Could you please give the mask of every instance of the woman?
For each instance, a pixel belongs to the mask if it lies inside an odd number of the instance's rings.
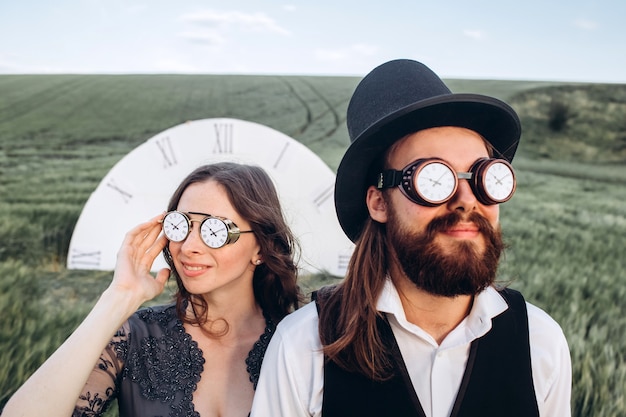
[[[270,178],[261,168],[233,163],[218,163],[198,168],[182,182],[171,198],[167,213],[138,226],[127,234],[120,250],[113,279],[85,320],[66,341],[9,400],[2,415],[100,416],[113,398],[117,398],[121,416],[245,416],[249,413],[263,355],[278,321],[299,305],[300,295],[296,282],[297,268],[294,261],[295,241],[283,217],[276,191]],[[171,270],[178,287],[174,304],[136,310],[163,291]],[[150,273],[151,264],[162,250],[170,268],[161,270],[154,278]]]

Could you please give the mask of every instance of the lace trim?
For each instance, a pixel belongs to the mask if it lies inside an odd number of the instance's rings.
[[[170,416],[180,416],[199,417],[199,413],[194,410],[192,401],[194,392],[204,367],[204,358],[198,345],[184,329],[182,322],[176,318],[175,311],[172,307],[161,311],[148,308],[137,313],[138,317],[148,324],[157,323],[163,331],[163,335],[158,337],[148,336],[139,341],[138,351],[132,351],[128,358],[124,376],[129,378],[140,387],[142,396],[149,400],[170,404]]]
[[[140,387],[141,395],[149,400],[170,404],[170,416],[200,417],[193,407],[193,394],[197,387],[205,362],[202,351],[197,344],[185,330],[181,321],[177,319],[174,308],[158,309],[147,308],[137,313],[139,319],[149,324],[157,323],[163,331],[163,336],[146,336],[139,341],[137,351],[129,350],[129,343],[120,343],[114,347],[118,355],[128,355],[123,377],[129,378]],[[265,315],[266,325],[264,332],[254,344],[245,361],[249,378],[255,390],[257,385],[264,354],[276,328],[275,323]]]
[[[256,390],[259,378],[263,358],[269,343],[275,331],[276,327],[275,323],[267,316],[265,316],[266,324],[265,331],[255,343],[253,347],[245,361],[250,380],[253,384],[253,388]]]
[[[107,408],[111,401],[111,397],[113,388],[107,388],[105,398],[101,398],[99,393],[92,394],[88,392],[84,395],[80,395],[79,399],[87,402],[88,406],[76,406],[72,414],[72,417],[96,417],[102,415]]]

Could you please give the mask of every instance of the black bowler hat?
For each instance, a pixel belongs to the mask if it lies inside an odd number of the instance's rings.
[[[497,156],[511,161],[516,151],[521,133],[520,121],[514,110],[507,104],[493,97],[474,94],[453,94],[440,78],[431,70],[421,63],[412,60],[400,59],[385,63],[372,70],[358,85],[350,101],[347,112],[347,125],[351,142],[337,170],[335,189],[335,204],[339,222],[345,233],[352,241],[356,241],[369,214],[365,202],[367,188],[375,183],[376,167],[372,166],[393,143],[410,133],[433,127],[450,126],[468,128],[480,134],[494,147]]]

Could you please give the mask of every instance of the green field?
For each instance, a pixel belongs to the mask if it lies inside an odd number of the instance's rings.
[[[46,76],[4,75],[0,77],[0,312],[0,409],[12,393],[71,332],[112,278],[110,272],[66,270],[64,265],[73,227],[86,200],[110,168],[131,150],[159,132],[189,120],[222,117],[238,118],[267,125],[305,144],[335,170],[348,143],[345,116],[348,100],[359,79],[339,77],[168,75],[66,75]],[[570,344],[574,379],[572,407],[574,416],[626,416],[626,408],[626,206],[626,85],[595,85],[510,81],[448,80],[453,91],[490,94],[510,102],[521,115],[524,131],[523,140],[514,162],[519,181],[517,194],[501,211],[503,230],[509,247],[500,272],[500,279],[523,291],[527,299],[550,313],[562,326]],[[303,288],[310,290],[337,277],[303,276]]]

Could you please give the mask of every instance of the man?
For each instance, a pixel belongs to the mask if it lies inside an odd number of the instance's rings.
[[[525,302],[519,292],[494,286],[498,263],[503,246],[499,223],[499,204],[508,200],[515,190],[515,176],[511,164],[522,131],[515,111],[498,99],[474,94],[452,94],[439,77],[423,64],[409,60],[394,60],[377,67],[359,83],[348,106],[347,123],[352,142],[338,167],[335,190],[336,211],[343,230],[356,245],[345,280],[337,286],[319,290],[315,301],[284,319],[267,349],[251,416],[414,416],[427,417],[470,416],[528,416],[557,417],[570,415],[571,365],[567,343],[560,326],[543,311]]]

